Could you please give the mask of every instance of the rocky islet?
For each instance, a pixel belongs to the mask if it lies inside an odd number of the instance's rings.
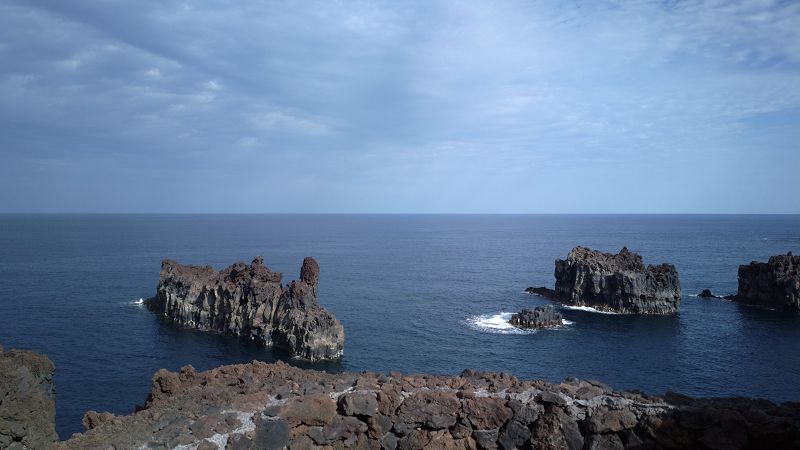
[[[526,291],[566,304],[576,306],[586,306],[601,310],[622,313],[647,314],[668,314],[677,312],[681,298],[681,289],[677,270],[672,264],[644,265],[642,257],[638,254],[630,251],[625,247],[617,254],[606,253],[579,246],[571,250],[565,260],[555,260],[555,289],[543,287],[529,287]]]
[[[183,265],[169,259],[163,261],[156,295],[146,301],[148,308],[179,325],[230,334],[253,340],[265,346],[279,348],[294,356],[313,361],[334,359],[343,355],[344,329],[338,320],[317,303],[317,287],[320,270],[318,263],[311,256],[304,259],[300,272],[300,279],[291,281],[286,287],[281,282],[283,274],[269,270],[259,255],[248,265],[243,262],[238,262],[218,272],[209,266]]]

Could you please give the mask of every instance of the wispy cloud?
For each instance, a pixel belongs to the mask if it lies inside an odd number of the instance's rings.
[[[417,2],[184,2],[178,3],[33,1],[6,1],[0,7],[0,188],[20,193],[0,199],[0,210],[173,210],[176,204],[161,194],[177,185],[186,190],[182,210],[204,210],[208,198],[247,182],[250,193],[281,192],[286,204],[257,204],[258,211],[283,210],[290,204],[316,211],[504,211],[515,212],[712,211],[799,212],[790,199],[800,197],[800,183],[792,183],[777,194],[770,188],[773,177],[793,179],[800,157],[800,3],[783,1]],[[230,210],[253,210],[254,200],[237,194],[220,203]],[[232,183],[203,182],[228,176]],[[147,179],[146,185],[130,185],[131,179]],[[303,173],[304,189],[297,188],[298,173]],[[597,198],[615,198],[611,207]]]

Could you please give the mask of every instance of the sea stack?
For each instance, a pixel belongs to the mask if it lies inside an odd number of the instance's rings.
[[[555,260],[555,289],[539,288],[527,288],[528,292],[538,294],[569,305],[591,307],[599,310],[623,313],[648,314],[667,314],[677,312],[682,297],[677,269],[671,264],[649,265],[645,266],[640,255],[630,251],[625,247],[617,254],[604,253],[579,246],[571,250],[566,260]]]
[[[55,428],[55,409],[54,366],[51,360],[46,356],[29,351],[11,350],[5,353],[0,345],[0,449],[10,448],[29,449],[50,448],[58,439]]]
[[[790,251],[788,254],[771,256],[767,263],[754,261],[746,265],[740,265],[738,271],[738,291],[733,300],[743,303],[773,308],[800,311],[800,256],[794,256]]]
[[[537,307],[533,309],[523,309],[518,313],[513,315],[509,321],[510,324],[518,328],[527,329],[552,328],[563,326],[563,320],[561,314],[557,313],[552,305]]]
[[[265,346],[282,349],[294,356],[313,361],[339,358],[343,353],[344,333],[343,327],[335,317],[317,303],[317,284],[319,277],[319,265],[312,257],[304,258],[299,281],[292,280],[286,287],[281,284],[282,274],[270,270],[259,255],[249,264],[238,262],[219,272],[208,266],[183,265],[169,259],[163,261],[156,295],[146,301],[148,308],[179,325],[225,333],[251,339]]]

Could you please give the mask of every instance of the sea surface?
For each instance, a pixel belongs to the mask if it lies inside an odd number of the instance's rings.
[[[179,328],[150,313],[139,300],[154,294],[163,257],[219,268],[260,255],[288,281],[298,276],[303,257],[314,256],[322,266],[318,301],[338,317],[346,331],[345,353],[341,362],[311,365],[324,371],[367,370],[457,374],[466,368],[510,372],[522,378],[560,381],[569,376],[600,380],[620,389],[637,389],[657,395],[671,389],[695,396],[759,396],[775,401],[800,400],[800,316],[743,306],[722,300],[693,297],[704,287],[722,295],[736,291],[738,265],[789,251],[800,252],[800,216],[562,215],[0,215],[0,342],[7,348],[24,348],[47,354],[56,364],[57,428],[62,439],[82,430],[81,417],[88,409],[126,414],[145,400],[153,373],[161,367],[176,370],[187,363],[202,371],[222,364],[287,358],[233,337]],[[522,293],[527,286],[553,286],[554,259],[565,257],[576,244],[614,253],[624,246],[643,255],[646,263],[673,262],[679,271],[684,294],[679,314],[664,316],[626,316],[562,308],[569,325],[561,329],[521,333],[503,322],[519,309],[549,303],[542,298]]]

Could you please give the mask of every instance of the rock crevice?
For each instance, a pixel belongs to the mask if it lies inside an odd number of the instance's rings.
[[[146,301],[148,308],[179,325],[235,335],[251,339],[263,345],[282,349],[294,356],[314,361],[341,357],[343,351],[344,331],[338,320],[317,303],[317,285],[319,278],[319,265],[312,257],[305,258],[300,273],[300,280],[293,280],[286,286],[281,284],[282,275],[269,269],[259,256],[248,265],[240,261],[218,272],[209,266],[183,265],[168,259],[163,261],[156,295]]]

